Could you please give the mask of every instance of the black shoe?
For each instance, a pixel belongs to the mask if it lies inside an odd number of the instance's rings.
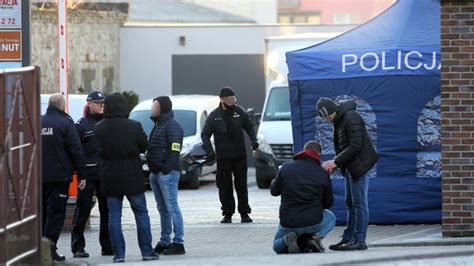
[[[292,254],[293,253],[300,253],[300,249],[297,243],[297,236],[295,232],[290,232],[283,237],[283,240],[288,249],[288,253]]]
[[[348,241],[342,241],[342,239],[339,243],[331,245],[329,247],[330,250],[338,251],[341,246],[345,245]]]
[[[103,250],[102,249],[101,255],[104,256],[113,256],[114,254],[114,252],[113,251]]]
[[[87,258],[89,257],[89,253],[88,253],[83,250],[80,250],[76,252],[73,252],[73,258]]]
[[[144,260],[142,261],[147,261],[158,260],[159,258],[159,254],[157,254],[156,252],[154,253],[153,254],[148,256],[144,256],[142,259]]]
[[[221,221],[221,223],[232,223],[232,215],[225,215]]]
[[[124,263],[125,261],[125,259],[123,258],[113,258],[113,263]]]
[[[343,245],[339,248],[339,251],[350,251],[363,250],[367,250],[368,248],[366,243],[364,242],[366,241],[352,241]]]
[[[162,245],[161,242],[158,242],[155,247],[154,250],[156,253],[161,255],[165,249],[166,249],[172,245]]]
[[[54,262],[62,262],[66,260],[66,257],[57,253],[57,248],[55,244],[53,243],[52,242],[50,247],[51,253],[51,257]]]
[[[173,243],[165,249],[162,254],[165,255],[181,255],[185,254],[184,244],[179,244]]]
[[[242,213],[241,216],[241,223],[252,223],[253,221],[249,216],[247,213]]]
[[[321,242],[323,240],[319,237],[316,237],[314,236],[306,240],[306,247],[309,248],[309,252],[324,253],[325,251],[325,249]]]
[[[63,255],[58,254],[55,248],[54,251],[52,249],[51,254],[52,260],[55,262],[62,262],[66,260],[66,257]]]

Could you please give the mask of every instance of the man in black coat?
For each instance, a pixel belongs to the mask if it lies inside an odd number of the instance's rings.
[[[235,104],[236,100],[235,94],[231,88],[226,87],[221,89],[220,96],[221,102],[218,108],[212,111],[206,120],[201,136],[204,148],[208,154],[208,161],[212,161],[217,157],[217,168],[216,181],[219,193],[223,218],[221,223],[232,223],[232,216],[235,211],[235,202],[233,194],[232,173],[234,174],[234,183],[238,198],[238,211],[241,215],[241,223],[248,223],[253,222],[249,216],[251,209],[248,203],[247,176],[247,162],[245,140],[243,130],[246,131],[252,142],[252,150],[258,149],[258,144],[255,131],[247,113],[241,106]],[[214,136],[216,151],[214,152],[210,139],[213,134]]]
[[[114,253],[113,263],[125,262],[125,242],[122,231],[121,224],[122,205],[124,196],[129,201],[136,220],[138,240],[143,260],[156,260],[160,256],[153,251],[150,222],[146,202],[145,194],[146,188],[139,154],[145,152],[147,148],[147,136],[139,122],[128,119],[129,108],[127,99],[121,93],[113,93],[105,97],[104,115],[102,120],[96,124],[94,132],[99,146],[99,153],[100,159],[99,163],[101,190],[102,195],[106,196],[109,210],[109,229],[110,239]]]
[[[42,118],[41,122],[42,144],[42,167],[43,171],[42,188],[42,200],[43,236],[51,240],[51,254],[53,261],[64,261],[65,257],[57,253],[56,244],[58,240],[65,221],[69,187],[75,169],[78,174],[79,183],[78,187],[81,191],[86,185],[85,162],[82,148],[80,140],[72,118],[65,112],[66,106],[65,98],[61,94],[57,93],[50,96],[46,114]]]
[[[108,227],[108,210],[106,198],[100,193],[99,154],[98,145],[94,133],[94,128],[97,122],[102,118],[104,110],[104,97],[101,91],[92,91],[87,98],[87,104],[84,117],[77,121],[76,127],[80,137],[86,162],[87,183],[84,189],[78,192],[75,211],[73,221],[73,226],[71,234],[71,249],[74,258],[86,258],[90,255],[84,250],[86,245],[84,235],[86,223],[89,218],[91,210],[93,206],[93,197],[95,192],[98,202],[100,217],[100,224],[99,241],[102,249],[101,255],[114,255],[109,238]]]
[[[356,105],[353,101],[348,101],[337,103],[328,98],[323,97],[317,101],[317,109],[318,115],[334,125],[334,145],[336,153],[336,157],[332,160],[324,163],[323,166],[327,171],[332,172],[337,168],[340,168],[345,178],[346,192],[346,203],[348,210],[347,228],[344,232],[342,239],[339,243],[330,246],[330,249],[342,251],[361,250],[367,250],[366,239],[369,217],[368,196],[369,180],[369,175],[367,174],[374,166],[378,160],[378,156],[372,144],[365,126],[365,122],[356,110]]]
[[[280,224],[273,243],[273,249],[277,254],[288,253],[313,252],[324,252],[324,248],[321,242],[324,237],[335,227],[336,218],[334,214],[327,209],[333,205],[333,200],[332,184],[328,173],[321,166],[320,159],[321,145],[314,141],[309,141],[304,147],[303,151],[295,155],[292,161],[284,163],[279,170],[276,177],[272,180],[270,191],[273,196],[281,196],[280,215]]]

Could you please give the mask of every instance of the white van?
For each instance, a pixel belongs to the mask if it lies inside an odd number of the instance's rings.
[[[74,122],[76,122],[81,118],[83,117],[84,108],[87,103],[86,98],[87,100],[87,95],[71,94],[68,97],[69,110],[68,113],[72,118]],[[42,94],[40,95],[41,101],[41,115],[45,114],[48,107],[48,102],[51,95],[52,94]]]
[[[255,153],[256,179],[258,188],[268,188],[278,169],[281,164],[291,159],[293,155],[293,141],[288,83],[287,79],[288,71],[285,54],[289,51],[300,49],[309,46],[317,44],[339,35],[345,31],[354,27],[350,25],[343,28],[333,28],[328,26],[326,32],[301,34],[286,36],[271,37],[265,39],[265,55],[266,59],[265,72],[265,80],[267,93],[258,131],[257,136],[260,146]]]
[[[201,143],[201,135],[202,129],[209,113],[218,107],[220,100],[218,96],[204,95],[177,95],[170,96],[173,106],[174,117],[179,124],[183,127],[184,132],[184,136],[181,155],[186,153],[196,144]],[[191,169],[187,163],[181,159],[180,164],[181,176],[180,183],[192,189],[199,189],[199,178],[216,170],[216,166],[206,167],[199,167]],[[149,99],[141,102],[131,111],[129,118],[140,122],[148,137],[154,125],[150,118],[153,99]],[[146,164],[143,167],[147,181],[149,174],[149,170]]]
[[[273,83],[267,93],[259,127],[257,134],[257,138],[259,143],[259,147],[255,152],[256,181],[259,188],[268,188],[272,180],[276,175],[279,166],[293,157],[293,142],[291,124],[291,113],[289,99],[289,90],[287,84],[279,84]]]

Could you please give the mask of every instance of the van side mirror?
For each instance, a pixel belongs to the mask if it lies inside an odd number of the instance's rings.
[[[254,109],[255,108],[248,108],[247,111],[248,114],[250,119],[255,126],[258,127],[259,122],[260,124],[261,113],[256,113]]]
[[[254,115],[255,117],[255,112],[254,108],[248,108],[247,111],[248,114],[251,119],[253,119]]]

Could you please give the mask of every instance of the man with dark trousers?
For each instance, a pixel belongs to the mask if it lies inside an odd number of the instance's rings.
[[[217,159],[217,168],[216,181],[219,193],[223,218],[221,223],[232,223],[232,216],[235,211],[235,202],[233,194],[232,173],[234,176],[234,184],[238,199],[238,212],[241,214],[241,223],[249,223],[253,221],[249,216],[251,209],[248,202],[247,177],[247,162],[245,142],[243,131],[244,129],[252,141],[252,150],[258,149],[258,144],[254,127],[246,111],[240,106],[236,104],[236,97],[234,91],[228,87],[223,87],[220,92],[220,105],[210,113],[205,123],[201,136],[203,144],[208,156],[208,162]],[[210,139],[213,134],[216,150],[214,152]]]
[[[135,217],[138,243],[143,261],[159,260],[159,255],[153,251],[150,221],[145,194],[146,190],[140,157],[140,153],[144,153],[148,147],[147,137],[139,121],[129,120],[129,104],[126,98],[119,92],[115,92],[106,96],[104,103],[104,115],[102,120],[96,124],[94,131],[99,146],[101,194],[107,197],[109,212],[109,233],[114,254],[113,263],[125,263],[126,245],[130,245],[131,240],[127,238],[127,244],[123,234],[122,223],[123,200],[126,196]]]
[[[369,192],[369,172],[374,166],[378,160],[378,156],[376,151],[372,144],[367,132],[363,118],[356,112],[356,105],[354,101],[335,102],[329,98],[321,97],[316,104],[317,112],[320,117],[333,124],[334,130],[334,145],[336,153],[336,157],[332,160],[323,163],[323,168],[331,173],[339,167],[345,179],[346,205],[348,210],[347,227],[343,234],[342,239],[339,243],[330,246],[330,250],[344,251],[367,250],[366,238],[369,221],[368,190]]]
[[[66,103],[65,99],[60,93],[50,95],[47,112],[41,119],[43,176],[42,183],[42,214],[43,236],[51,240],[51,256],[53,261],[65,261],[65,256],[57,254],[56,244],[58,240],[65,221],[69,187],[75,169],[78,174],[79,183],[78,187],[81,191],[86,185],[85,162],[82,148],[79,136],[72,119],[65,111]]]
[[[92,91],[87,98],[87,104],[84,116],[75,124],[80,137],[86,162],[87,183],[84,189],[78,193],[73,222],[73,226],[71,234],[71,249],[74,258],[86,258],[90,256],[85,250],[86,242],[85,244],[84,232],[87,220],[88,220],[93,206],[93,200],[94,192],[97,197],[100,215],[100,224],[99,241],[102,249],[100,253],[104,256],[114,255],[109,238],[108,227],[108,210],[106,198],[100,192],[99,149],[97,141],[95,137],[94,130],[95,124],[101,120],[104,110],[104,95],[99,91]]]

